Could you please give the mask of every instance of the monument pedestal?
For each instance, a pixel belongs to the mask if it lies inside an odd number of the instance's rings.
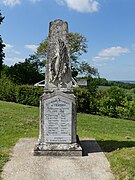
[[[82,156],[82,149],[80,145],[81,144],[76,143],[66,144],[44,144],[40,143],[42,144],[38,144],[35,146],[34,153],[35,156]]]
[[[75,96],[72,94],[67,94],[62,92],[58,90],[57,92],[56,90],[52,93],[45,93],[45,94],[41,96],[40,106],[41,110],[40,125],[40,135],[37,143],[34,150],[34,155],[46,155],[51,156],[55,155],[60,156],[82,156],[82,149],[79,143],[79,138],[76,137],[76,109]]]

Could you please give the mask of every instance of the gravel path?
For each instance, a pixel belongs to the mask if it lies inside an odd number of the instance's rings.
[[[93,139],[82,140],[81,143],[84,148],[84,152],[85,156],[81,157],[61,157],[39,156],[33,156],[33,152],[34,146],[36,142],[36,139],[30,138],[26,138],[24,139],[20,139],[18,143],[15,146],[13,150],[13,154],[11,156],[11,161],[7,162],[3,169],[2,178],[5,180],[114,180],[114,176],[111,172],[109,163],[104,154],[101,150],[96,141]]]

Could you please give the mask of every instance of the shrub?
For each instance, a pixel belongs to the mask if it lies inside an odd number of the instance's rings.
[[[105,95],[104,93],[104,96],[100,98],[99,105],[99,114],[102,115],[119,118],[130,119],[134,119],[135,117],[135,102],[134,102],[132,97],[131,97],[127,94],[126,94],[124,90],[117,87],[111,87]]]
[[[74,93],[76,97],[77,107],[77,111],[80,112],[95,114],[103,115],[113,117],[119,118],[130,119],[135,120],[135,95],[133,94],[127,94],[127,92],[120,88],[116,87],[111,87],[105,91],[101,90],[96,91],[96,86],[95,86],[91,84],[91,86],[86,88],[87,87],[79,87],[74,89]],[[16,102],[22,104],[35,106],[39,106],[39,99],[40,97],[43,93],[43,89],[42,87],[38,87],[27,85],[15,85],[12,81],[5,77],[0,78],[0,100],[2,100],[12,102]]]
[[[16,102],[22,104],[35,106],[39,106],[39,98],[43,93],[43,89],[42,87],[38,87],[26,85],[21,85],[23,86],[17,86],[16,91]]]
[[[12,81],[5,77],[1,77],[3,78],[0,78],[0,100],[12,102],[16,102],[16,92],[15,94],[16,90],[16,86]]]
[[[14,84],[11,80],[5,77],[1,77],[3,78],[0,78],[0,100],[11,102],[16,102],[22,104],[37,106],[39,105],[39,98],[43,93],[43,88],[41,87],[36,87],[28,85],[18,85]]]
[[[74,93],[77,99],[77,110],[78,112],[93,113],[95,114],[97,109],[96,106],[97,108],[96,104],[97,102],[93,95],[93,93],[87,88],[81,87],[83,88],[79,87],[74,89]]]

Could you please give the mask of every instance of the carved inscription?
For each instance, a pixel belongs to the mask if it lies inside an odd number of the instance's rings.
[[[63,97],[59,96],[57,96],[50,99],[45,100],[45,110],[44,114],[45,122],[45,141],[49,143],[70,143],[71,141],[71,119],[72,111],[71,113],[72,107],[72,102],[68,101]]]

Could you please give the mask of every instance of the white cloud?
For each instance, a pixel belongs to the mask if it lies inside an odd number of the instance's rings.
[[[56,0],[57,4],[60,5],[64,5],[64,0]]]
[[[12,54],[10,53],[14,54],[18,54],[16,55],[22,54],[20,52],[15,50],[13,45],[9,44],[5,44],[4,52],[7,54]]]
[[[2,2],[4,5],[12,7],[18,4],[21,4],[21,0],[2,0]]]
[[[114,57],[118,56],[129,53],[129,49],[118,46],[109,48],[103,50],[98,53],[98,56],[114,56],[112,57],[116,56]]]
[[[70,8],[79,12],[87,12],[91,13],[96,12],[99,10],[99,4],[97,0],[56,0],[56,1],[59,5],[63,5],[65,4]]]
[[[7,57],[6,59],[13,62],[23,62],[24,60],[24,58],[12,57]]]
[[[6,57],[4,61],[4,65],[5,64],[9,66],[14,65],[16,63],[20,62],[24,62],[25,59],[24,58],[12,57]]]
[[[42,0],[28,0],[31,1],[33,3],[40,2]]]
[[[5,46],[4,50],[8,51],[9,50],[13,49],[14,46],[10,44],[5,44]]]
[[[16,5],[18,5],[22,3],[24,1],[22,0],[0,0],[0,3],[4,4],[5,6],[14,7]],[[42,0],[29,0],[30,2],[35,3],[40,1]]]
[[[15,54],[20,55],[21,53],[22,52],[16,51],[14,51]]]
[[[99,62],[106,61],[110,61],[114,60],[114,57],[107,57],[95,56],[93,59],[94,62]]]
[[[27,49],[29,49],[33,51],[36,51],[38,47],[37,45],[25,45],[24,47]]]
[[[93,57],[92,61],[95,63],[99,63],[103,62],[103,63],[108,61],[112,61],[115,60],[116,57],[119,56],[126,54],[130,52],[128,48],[125,48],[118,46],[114,47],[108,48],[101,50],[98,54],[97,52],[97,56]]]
[[[21,52],[17,51],[13,45],[6,43],[5,42],[6,47],[4,49],[5,55],[4,64],[5,64],[9,66],[16,64],[14,63],[23,62],[24,60],[24,58],[18,56],[22,53]]]

